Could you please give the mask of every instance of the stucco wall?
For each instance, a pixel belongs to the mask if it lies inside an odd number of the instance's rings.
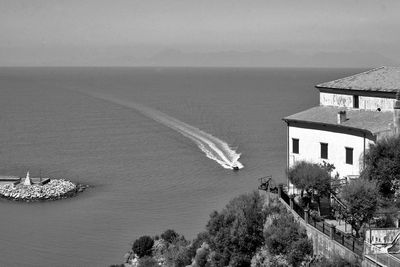
[[[320,105],[329,106],[349,107],[353,107],[353,96],[351,95],[347,95],[328,93],[320,92]]]
[[[370,229],[366,231],[366,239],[370,244],[375,245],[386,245],[391,244],[400,233],[400,228],[382,228],[378,229]]]
[[[359,96],[359,109],[375,110],[379,108],[383,111],[393,110],[395,99],[391,98],[377,97],[363,96]],[[353,108],[353,95],[339,94],[332,93],[320,92],[320,105],[329,106],[336,106],[349,108]]]
[[[332,164],[336,167],[335,171],[337,171],[341,177],[351,175],[359,175],[360,171],[360,160],[362,164],[362,158],[361,156],[364,151],[364,137],[350,134],[333,132],[331,131],[303,128],[301,127],[289,126],[289,167],[294,165],[295,161],[304,160],[316,163],[321,163],[325,161]],[[328,144],[328,159],[320,159],[320,142]],[[353,165],[346,164],[346,152],[345,147],[353,148]],[[299,139],[299,154],[292,153],[293,149],[292,138]],[[366,138],[365,148],[366,150],[372,141]]]
[[[377,110],[375,109],[379,108],[383,111],[392,111],[394,106],[395,99],[387,98],[380,98],[374,97],[360,96],[359,99],[359,108],[362,109]]]

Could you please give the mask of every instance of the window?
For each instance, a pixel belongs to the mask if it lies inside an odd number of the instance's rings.
[[[323,159],[328,159],[328,144],[326,143],[320,143],[321,147],[320,157]]]
[[[299,139],[292,138],[292,153],[299,154]]]
[[[355,95],[353,97],[353,108],[359,108],[359,96]]]
[[[345,149],[346,151],[346,164],[351,164],[352,166],[353,162],[353,148],[346,147]]]

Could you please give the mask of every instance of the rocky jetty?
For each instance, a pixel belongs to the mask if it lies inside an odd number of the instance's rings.
[[[12,200],[29,202],[33,201],[52,200],[71,197],[75,195],[80,192],[84,191],[88,186],[74,183],[63,179],[50,179],[49,183],[43,184],[35,184],[27,185],[23,183],[15,184],[17,185],[11,183],[0,186],[0,197]]]

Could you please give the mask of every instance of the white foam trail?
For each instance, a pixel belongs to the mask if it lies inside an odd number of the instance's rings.
[[[98,93],[88,93],[92,96],[116,103],[120,105],[132,108],[138,111],[144,115],[176,131],[180,133],[194,142],[205,153],[207,157],[217,162],[223,167],[227,169],[232,169],[236,166],[240,169],[245,167],[238,161],[241,155],[233,149],[225,142],[212,135],[161,112],[137,103],[116,98],[111,96]]]

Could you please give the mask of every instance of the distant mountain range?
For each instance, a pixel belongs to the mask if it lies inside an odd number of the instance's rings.
[[[397,66],[399,62],[374,52],[358,52],[354,51],[341,53],[331,52],[320,52],[310,55],[301,55],[285,50],[279,50],[270,52],[254,51],[245,52],[233,51],[214,52],[204,53],[188,53],[170,49],[160,52],[149,58],[134,59],[133,64],[138,65],[165,66],[231,66],[268,67],[371,67],[387,65],[392,66]]]
[[[0,49],[0,66],[196,66],[200,67],[207,66],[250,67],[328,67],[370,68],[381,66],[399,66],[400,58],[389,58],[381,54],[374,52],[362,52],[358,51],[338,52],[318,52],[306,54],[295,53],[288,50],[277,50],[268,52],[264,51],[235,51],[199,52],[185,52],[175,49],[165,49],[151,53],[146,49],[139,49],[127,46],[125,47],[89,48],[70,47],[25,49],[19,48]]]

